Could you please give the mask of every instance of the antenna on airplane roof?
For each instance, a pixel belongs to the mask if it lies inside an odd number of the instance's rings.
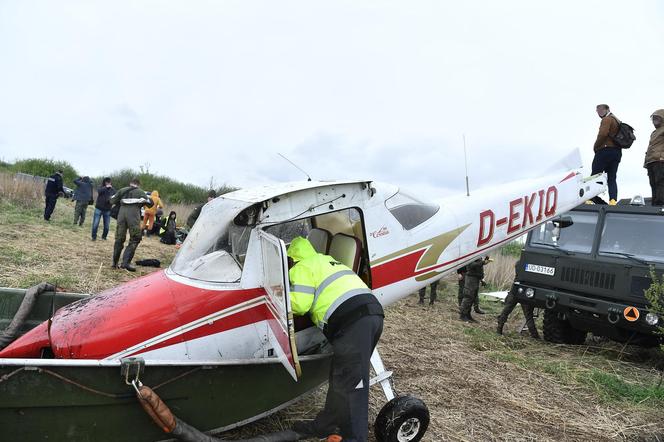
[[[307,176],[308,180],[308,181],[312,181],[312,180],[308,173],[294,163],[285,156],[280,153],[277,154],[287,161],[296,168]]]
[[[470,196],[469,192],[469,188],[468,167],[467,161],[466,146],[466,141],[465,134],[463,134],[464,155],[465,171],[465,180],[466,186],[467,196]]]

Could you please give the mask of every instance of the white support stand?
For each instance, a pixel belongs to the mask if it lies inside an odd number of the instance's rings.
[[[370,361],[376,376],[369,381],[371,386],[379,382],[381,386],[388,402],[392,400],[395,396],[390,379],[393,373],[392,371],[386,371],[383,362],[376,348],[374,349]]]

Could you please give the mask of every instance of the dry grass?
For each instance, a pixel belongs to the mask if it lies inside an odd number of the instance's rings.
[[[16,175],[0,172],[0,202],[5,201],[17,206],[24,208],[30,208],[35,206],[37,202],[43,200],[44,184],[39,182],[17,178]]]
[[[485,280],[490,286],[492,288],[499,290],[508,290],[511,286],[514,280],[515,272],[514,266],[517,260],[516,257],[509,255],[502,255],[499,251],[490,255],[493,262],[485,266]]]
[[[424,441],[564,441],[664,440],[663,398],[647,395],[637,401],[626,394],[606,395],[610,385],[603,384],[593,373],[601,373],[624,381],[628,388],[652,391],[660,376],[652,367],[652,359],[640,350],[604,343],[581,346],[555,346],[520,336],[515,331],[523,321],[517,308],[507,324],[507,336],[497,336],[493,331],[500,304],[482,302],[489,314],[479,317],[479,324],[470,325],[457,321],[456,280],[450,280],[439,289],[439,303],[431,307],[417,306],[417,294],[386,309],[385,329],[379,347],[387,368],[393,370],[397,392],[414,394],[427,402],[431,415],[431,423]],[[26,287],[38,281],[51,280],[67,290],[94,293],[151,271],[143,268],[136,274],[110,269],[113,229],[108,242],[89,240],[90,215],[83,228],[72,225],[72,206],[70,202],[59,200],[51,224],[41,220],[41,206],[20,210],[0,199],[0,286]],[[312,418],[323,403],[325,392],[323,388],[286,410],[237,431],[234,435],[247,436],[288,427],[293,420]],[[175,253],[175,247],[162,245],[154,238],[146,238],[138,247],[137,258],[157,258],[167,263]],[[499,258],[486,269],[488,274],[495,265],[495,281],[512,281],[513,263],[506,257],[504,264]],[[385,401],[380,389],[373,386],[370,403],[371,422]]]

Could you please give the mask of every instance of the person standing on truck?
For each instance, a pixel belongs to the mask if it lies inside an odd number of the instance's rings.
[[[64,194],[63,181],[63,170],[58,170],[47,179],[44,193],[45,199],[44,220],[49,221],[54,210],[59,196]]]
[[[120,189],[111,199],[111,205],[120,204],[120,206],[117,218],[116,235],[114,246],[112,267],[117,268],[124,245],[126,237],[127,231],[129,231],[130,237],[127,247],[125,248],[121,263],[118,267],[133,272],[137,270],[131,263],[136,249],[142,238],[140,210],[142,206],[152,207],[154,203],[152,199],[148,198],[145,193],[140,187],[140,182],[138,178],[133,178],[130,182],[130,186]]]
[[[664,205],[664,109],[657,109],[651,116],[651,120],[655,128],[650,137],[650,141],[646,152],[644,166],[647,170],[652,194],[652,200],[651,204],[654,206],[660,206]]]
[[[502,335],[504,326],[509,316],[519,302],[516,297],[516,286],[513,284],[505,300],[503,310],[497,318],[497,328],[496,330],[499,335]],[[526,321],[526,325],[532,338],[539,339],[540,337],[535,323],[533,314],[534,310],[534,305],[521,302],[521,307]],[[515,267],[515,272],[518,265],[518,261]]]
[[[460,307],[460,315],[459,319],[466,322],[476,322],[471,315],[471,308],[475,302],[475,300],[478,295],[480,285],[483,281],[484,275],[484,266],[490,262],[489,256],[483,258],[479,258],[467,265],[467,271],[465,278],[463,297]]]
[[[311,243],[303,237],[296,237],[292,241],[287,251],[289,265],[290,295],[292,310],[295,315],[309,315],[313,323],[321,329],[333,348],[333,353],[329,373],[329,385],[324,408],[313,421],[299,421],[294,423],[293,430],[303,436],[327,437],[339,430],[344,441],[366,441],[368,436],[368,412],[370,357],[382,333],[384,312],[381,304],[362,279],[349,268],[330,256],[317,253]]]
[[[612,112],[607,104],[600,104],[596,106],[596,111],[601,120],[599,131],[594,146],[595,155],[592,164],[592,175],[603,172],[607,172],[607,180],[609,196],[610,200],[608,205],[615,205],[617,202],[617,188],[616,177],[618,168],[622,155],[622,150],[613,142],[613,137],[618,133],[620,122]],[[591,200],[595,203],[602,204],[607,204],[600,197],[596,196]]]

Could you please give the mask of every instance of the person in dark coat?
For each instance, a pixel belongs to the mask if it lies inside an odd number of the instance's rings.
[[[190,214],[187,219],[187,228],[191,229],[200,215],[202,209],[204,205],[208,202],[212,201],[217,196],[215,190],[209,190],[207,199],[206,203],[205,203],[200,204],[194,208]]]
[[[100,219],[103,218],[103,225],[102,240],[106,240],[110,227],[111,197],[115,194],[115,190],[112,186],[111,177],[105,177],[101,186],[98,187],[92,226],[91,236],[93,241],[96,241]]]
[[[163,224],[160,230],[161,232],[161,238],[160,242],[166,244],[172,245],[176,244],[177,216],[176,211],[171,211],[167,219],[164,220],[162,224]]]
[[[44,193],[45,195],[45,201],[44,220],[49,221],[57,203],[57,198],[64,193],[63,184],[63,170],[58,170],[46,180],[46,184]]]
[[[141,223],[141,208],[145,205],[150,207],[154,204],[151,198],[148,198],[145,193],[140,187],[140,182],[138,178],[135,178],[130,181],[130,186],[121,189],[111,197],[111,206],[120,202],[120,207],[117,219],[116,235],[113,254],[113,262],[112,266],[115,268],[122,268],[132,272],[137,271],[135,267],[131,265],[136,249],[142,238]],[[129,243],[122,253],[128,230],[130,235]],[[123,262],[119,263],[121,253]]]
[[[89,177],[85,176],[84,178],[79,177],[73,181],[76,186],[73,199],[76,201],[74,216],[74,224],[82,226],[85,220],[88,205],[91,205],[93,201],[93,185]]]

